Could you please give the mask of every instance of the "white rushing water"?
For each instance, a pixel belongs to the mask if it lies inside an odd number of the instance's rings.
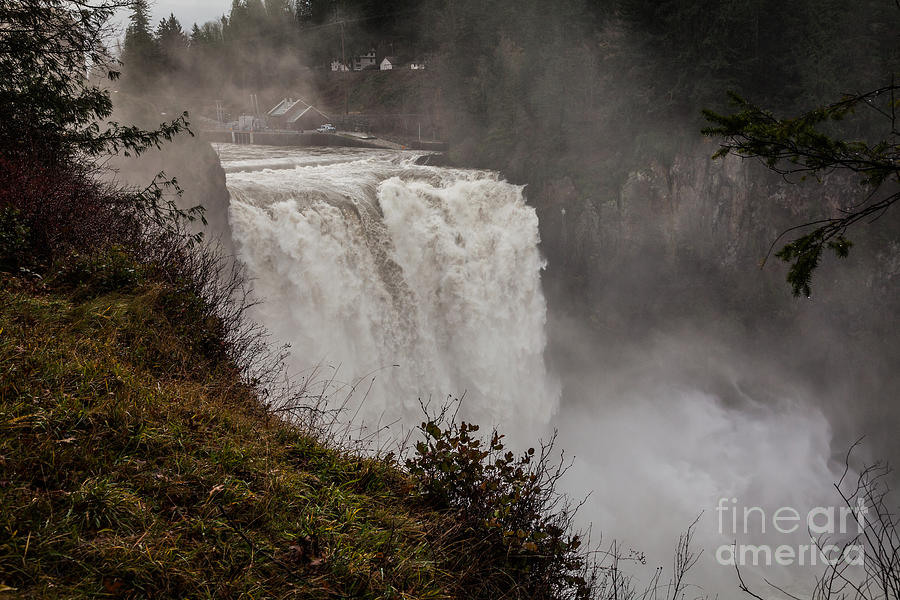
[[[351,406],[369,421],[401,419],[410,423],[421,417],[419,399],[441,402],[448,396],[465,396],[461,414],[484,423],[531,426],[547,423],[558,406],[559,387],[549,376],[544,363],[546,304],[541,291],[538,222],[534,210],[525,203],[522,187],[505,182],[494,172],[416,166],[416,154],[387,150],[291,148],[222,145],[218,148],[231,194],[230,218],[237,255],[246,266],[256,295],[263,300],[255,315],[276,337],[292,345],[292,366],[301,371],[320,365],[319,378],[360,385]]]

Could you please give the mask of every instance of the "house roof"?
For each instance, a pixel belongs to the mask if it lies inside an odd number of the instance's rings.
[[[317,114],[329,121],[330,117],[324,113],[312,106],[307,105],[305,109],[298,113],[294,116],[288,118],[288,122],[293,123],[297,121],[305,115],[310,114]]]
[[[385,56],[382,62],[387,61],[391,64],[398,64],[398,58],[395,56]]]
[[[275,117],[284,115],[291,107],[296,101],[290,98],[285,98],[277,105],[268,112],[267,116],[271,117]]]
[[[287,122],[291,123],[295,122],[311,110],[329,120],[327,115],[300,99],[296,100],[290,98],[286,98],[266,114],[271,117],[277,117],[284,116]]]

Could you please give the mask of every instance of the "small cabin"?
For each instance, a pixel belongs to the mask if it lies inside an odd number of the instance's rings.
[[[395,57],[391,56],[387,56],[381,61],[380,66],[380,70],[384,71],[391,70],[400,65]]]

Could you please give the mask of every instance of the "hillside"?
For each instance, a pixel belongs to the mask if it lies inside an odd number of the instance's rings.
[[[266,334],[246,318],[248,284],[239,267],[213,250],[218,237],[228,253],[225,174],[209,145],[190,142],[187,112],[158,124],[164,110],[131,118],[142,100],[115,113],[108,83],[120,75],[102,40],[116,7],[24,0],[0,10],[11,27],[0,28],[0,47],[17,49],[0,60],[4,118],[0,120],[0,593],[3,597],[296,598],[585,598],[595,593],[596,571],[572,526],[572,505],[554,489],[563,469],[549,461],[550,444],[517,457],[505,450],[499,433],[482,442],[475,426],[426,415],[411,447],[380,457],[362,451],[340,426],[346,418],[290,384],[277,349],[268,348]],[[85,56],[100,78],[83,78]],[[296,401],[288,412],[275,399]]]
[[[90,282],[73,290],[3,274],[0,296],[0,366],[0,460],[4,474],[0,489],[0,570],[5,588],[27,597],[93,597],[99,594],[152,597],[311,597],[369,595],[446,596],[450,586],[433,543],[446,526],[436,514],[414,508],[409,501],[410,482],[387,463],[341,455],[266,413],[227,362],[211,360],[202,354],[200,332],[185,317],[185,305],[175,289],[149,279],[105,290]]]
[[[203,316],[203,302],[185,286],[168,283],[151,265],[137,264],[123,251],[114,249],[92,258],[72,257],[41,277],[0,273],[0,516],[0,591],[4,597],[41,598],[131,597],[212,598],[257,597],[326,598],[570,597],[566,590],[587,593],[577,541],[558,527],[566,513],[543,502],[552,491],[541,469],[529,468],[530,456],[513,461],[496,438],[483,452],[468,425],[440,430],[430,421],[428,443],[420,442],[408,469],[401,469],[392,454],[378,460],[325,447],[318,432],[293,427],[264,408],[223,349],[222,322]]]

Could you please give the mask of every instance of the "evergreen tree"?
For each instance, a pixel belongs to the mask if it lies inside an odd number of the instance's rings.
[[[129,89],[136,91],[143,91],[148,89],[155,81],[158,74],[160,63],[160,53],[158,44],[150,29],[149,5],[148,0],[132,0],[130,21],[125,34],[122,59],[126,76],[125,81]]]
[[[0,22],[8,25],[0,28],[0,153],[30,153],[34,159],[54,157],[65,161],[123,151],[130,154],[137,154],[170,138],[187,127],[183,118],[150,132],[108,121],[113,109],[109,91],[100,80],[85,77],[86,64],[112,81],[120,76],[102,40],[107,33],[106,24],[122,4],[113,1],[99,2],[86,9],[84,3],[71,0],[8,0],[0,3]]]
[[[168,70],[176,69],[180,67],[184,59],[184,55],[189,43],[188,39],[183,31],[180,22],[171,12],[169,17],[160,21],[156,33],[156,39],[161,55],[162,66]]]
[[[295,18],[290,0],[265,0],[265,9],[267,21],[266,29],[270,32],[269,38],[273,47],[276,51],[283,52],[289,47],[294,39],[293,35],[296,31],[295,22]]]
[[[223,36],[223,26],[222,21],[207,21],[202,26],[194,24],[191,31],[186,63],[186,71],[181,79],[182,85],[189,85],[193,89],[202,89],[214,94],[225,83],[219,73],[228,72],[226,68],[228,57]]]
[[[207,47],[223,43],[223,26],[221,21],[209,21],[200,26],[195,23],[192,28],[189,44],[191,48],[196,48]]]
[[[839,101],[791,118],[777,118],[773,113],[732,94],[738,112],[726,116],[707,110],[703,113],[712,125],[702,133],[723,138],[720,149],[713,157],[730,154],[759,159],[770,169],[786,177],[795,175],[799,179],[840,170],[856,175],[862,188],[861,198],[846,202],[838,213],[791,229],[791,233],[806,227],[809,231],[783,246],[775,255],[791,265],[787,277],[795,295],[810,295],[812,275],[819,265],[824,250],[829,250],[842,259],[847,256],[853,243],[845,236],[850,228],[862,221],[876,220],[900,200],[900,131],[897,126],[896,111],[900,103],[900,84],[892,84],[864,93],[845,97]],[[847,127],[846,119],[866,119],[872,115],[865,109],[874,109],[875,122],[862,123],[860,128]],[[860,130],[868,135],[854,139],[847,135]]]
[[[86,76],[86,66],[90,64],[92,73],[100,73],[108,80],[116,80],[119,75],[103,42],[109,20],[122,6],[114,1],[89,4],[74,0],[6,0],[0,5],[0,73],[0,165],[11,174],[20,171],[48,174],[75,174],[84,181],[94,178],[110,154],[137,155],[168,141],[187,129],[186,114],[151,131],[111,121],[113,106],[108,88],[101,79]],[[195,212],[186,213],[162,195],[162,188],[175,185],[173,181],[156,180],[144,191],[123,193],[115,211],[125,215],[135,210],[143,212],[158,225],[172,227],[181,216],[194,217]],[[39,206],[44,200],[37,196],[34,201]],[[132,34],[132,50],[137,38]]]
[[[163,49],[170,48],[183,48],[187,47],[188,41],[180,23],[173,13],[168,18],[161,20],[157,28],[156,35],[157,41]]]

